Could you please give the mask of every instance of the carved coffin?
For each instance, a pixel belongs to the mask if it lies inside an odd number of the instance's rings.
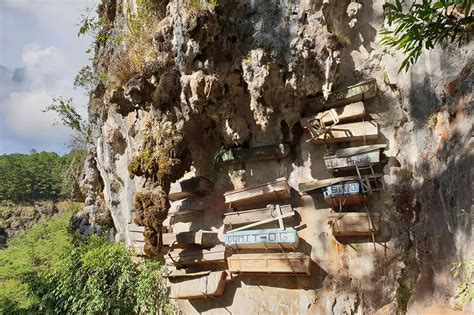
[[[223,294],[225,287],[226,272],[222,271],[218,271],[214,272],[209,272],[206,274],[199,273],[195,275],[188,275],[184,277],[180,277],[180,282],[170,282],[170,298],[175,299],[188,299],[205,298],[211,296],[219,296]]]
[[[176,249],[170,252],[165,256],[166,265],[186,266],[190,266],[202,264],[225,262],[225,247],[222,245],[218,245],[210,249]]]
[[[271,203],[288,201],[290,198],[290,188],[285,178],[284,178],[268,183],[245,188],[224,193],[225,202],[236,208],[254,204]]]
[[[354,181],[359,179],[358,176],[348,176],[344,177],[332,178],[327,179],[310,181],[306,182],[299,183],[299,191],[302,193],[306,193],[310,192],[315,191],[324,187],[325,187],[338,184],[345,181]]]
[[[170,201],[174,201],[186,198],[206,195],[206,194],[210,193],[213,189],[213,183],[208,179],[204,177],[199,176],[173,183],[170,188],[169,197],[168,195]]]
[[[171,233],[163,233],[163,245],[167,246],[176,245],[187,245],[194,244],[204,246],[212,246],[218,244],[219,242],[218,236],[216,232],[208,231],[204,231],[199,231],[193,232]]]
[[[376,96],[377,91],[377,87],[375,79],[370,79],[337,91],[330,94],[326,101],[323,97],[319,97],[315,99],[314,103],[311,107],[316,109],[322,105],[325,108],[332,108],[356,102],[371,98]]]
[[[293,228],[287,228],[283,230],[278,228],[274,229],[247,230],[230,233],[224,235],[225,246],[246,249],[252,249],[285,248],[295,248],[298,244],[298,236],[296,232]]]
[[[367,213],[347,212],[345,213],[339,213],[332,215],[328,218],[328,222],[332,227],[332,229],[334,236],[366,236],[371,234],[372,229],[376,236],[380,231],[381,221],[381,214],[370,214],[370,221]]]
[[[329,205],[333,207],[349,205],[359,205],[367,201],[367,196],[363,193],[361,184],[359,180],[355,180],[351,181],[344,181],[337,184],[324,187],[321,189],[324,197],[325,202]]]
[[[255,273],[260,274],[264,273],[287,274],[310,274],[310,257],[304,253],[296,252],[291,253],[275,253],[253,254],[234,254],[227,259],[228,263],[229,271],[235,273]]]
[[[222,156],[222,161],[230,163],[243,162],[247,162],[261,160],[277,159],[285,157],[289,154],[290,150],[289,146],[286,144],[277,144],[275,145],[271,145],[258,147],[246,148],[242,148],[232,149],[226,152]]]
[[[378,144],[376,145],[369,145],[357,147],[342,149],[336,151],[334,155],[328,155],[324,157],[326,167],[331,170],[351,168],[357,165],[375,164],[380,162],[380,152],[388,146],[384,144]]]
[[[346,142],[354,141],[371,140],[376,140],[378,136],[378,124],[374,121],[363,121],[359,122],[344,124],[338,124],[333,126],[325,133],[312,139],[312,142],[317,144],[327,142],[325,143]]]
[[[332,109],[317,113],[316,115],[309,117],[302,118],[300,121],[302,127],[305,127],[314,120],[318,120],[322,122],[326,125],[332,125],[335,121],[339,121],[340,123],[345,122],[357,120],[361,120],[365,115],[365,108],[363,102],[358,102],[344,106],[334,109]]]
[[[283,215],[294,212],[291,205],[281,205],[279,211],[276,206],[272,205],[271,206],[264,208],[241,211],[229,212],[224,214],[224,225],[235,225],[248,224],[258,222],[270,218],[276,218],[280,213]]]

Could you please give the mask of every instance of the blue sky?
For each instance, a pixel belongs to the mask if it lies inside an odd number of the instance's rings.
[[[78,71],[89,62],[90,57],[85,52],[91,41],[88,37],[77,37],[78,24],[82,13],[94,2],[83,0],[0,0],[0,154],[17,152],[26,153],[32,149],[64,153],[68,150],[66,144],[71,132],[62,126],[52,126],[57,119],[54,113],[42,113],[52,97],[73,97],[80,113],[85,116],[87,99],[83,91],[73,89],[73,80]]]

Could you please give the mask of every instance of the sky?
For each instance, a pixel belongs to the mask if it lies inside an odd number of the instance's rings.
[[[90,63],[89,57],[84,51],[90,46],[91,37],[77,37],[81,16],[93,2],[89,0],[0,0],[0,154],[11,153],[27,153],[33,149],[40,151],[54,151],[62,154],[68,152],[67,143],[71,133],[68,129],[55,123],[59,120],[54,113],[41,112],[51,101],[53,97],[73,98],[80,114],[85,117],[86,113],[87,97],[84,91],[73,88],[74,77],[82,67]]]

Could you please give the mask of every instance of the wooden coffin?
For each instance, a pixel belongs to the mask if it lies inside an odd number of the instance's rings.
[[[376,140],[378,136],[378,124],[374,121],[363,121],[359,122],[344,124],[338,124],[332,127],[325,133],[319,136],[312,139],[312,143],[323,143],[348,142],[353,141],[372,140]]]
[[[201,176],[197,176],[192,178],[173,183],[171,186],[170,191],[168,196],[170,201],[174,201],[186,198],[206,195],[206,194],[210,193],[213,189],[213,184],[210,180],[206,178]]]
[[[205,211],[208,207],[208,200],[204,197],[198,197],[194,198],[187,198],[180,200],[175,201],[171,203],[169,213],[176,213],[190,211]]]
[[[275,202],[282,202],[290,200],[290,187],[285,178],[283,178],[269,183],[263,184],[245,188],[224,193],[225,202],[234,207],[241,207],[256,204]]]
[[[134,251],[136,255],[143,255],[144,253],[144,246],[145,242],[143,233],[144,231],[144,226],[139,226],[135,224],[128,224],[127,227],[129,243],[128,244],[130,249]]]
[[[281,205],[279,211],[276,206],[272,205],[272,206],[264,208],[241,211],[229,212],[224,214],[224,225],[231,225],[231,226],[244,224],[248,224],[258,222],[270,218],[276,218],[280,213],[284,215],[293,212],[291,205]]]
[[[219,296],[223,294],[225,288],[225,284],[226,274],[224,271],[217,271],[215,272],[211,272],[206,275],[188,276],[184,280],[175,283],[171,283],[170,290],[170,298],[175,299],[188,299],[205,298],[211,296]]]
[[[272,145],[248,148],[242,148],[232,149],[224,153],[221,158],[223,162],[233,163],[242,162],[246,162],[262,160],[277,159],[285,157],[289,154],[290,150],[289,145],[285,144],[278,144]]]
[[[360,165],[375,164],[380,162],[380,152],[388,146],[385,144],[378,144],[374,145],[369,145],[357,147],[342,149],[337,150],[334,155],[328,155],[324,157],[326,167],[331,170],[340,169],[345,169],[355,167],[356,165]]]
[[[321,188],[324,198],[325,202],[332,207],[342,206],[349,205],[359,205],[367,201],[367,196],[363,193],[361,184],[359,180],[353,180],[349,181],[344,181],[337,184],[328,186]]]
[[[377,87],[375,79],[370,79],[337,91],[330,94],[326,101],[322,96],[315,99],[313,105],[310,107],[316,109],[322,106],[325,108],[332,108],[356,102],[371,98],[376,96],[377,91]]]
[[[310,274],[310,257],[304,253],[294,252],[292,253],[273,253],[251,254],[234,254],[227,259],[228,263],[229,271],[235,273],[255,273],[296,274]]]
[[[349,181],[354,181],[359,179],[359,177],[357,176],[348,176],[344,177],[332,178],[321,180],[317,180],[306,182],[299,183],[299,191],[302,193],[306,193],[310,192],[315,191],[324,187],[325,187],[338,184],[342,182]]]
[[[185,245],[194,244],[204,246],[212,246],[218,244],[219,242],[218,236],[216,232],[208,231],[204,231],[199,231],[193,232],[171,233],[163,233],[163,245],[167,246],[176,245]]]
[[[189,266],[211,263],[217,263],[225,261],[225,247],[222,245],[218,245],[210,249],[176,249],[170,252],[165,256],[166,265]]]
[[[224,234],[224,239],[225,245],[232,248],[245,249],[257,249],[280,248],[294,248],[298,246],[299,237],[293,228],[287,228],[283,230],[279,228],[274,229],[248,230],[240,231],[233,233]]]
[[[371,235],[371,228],[369,219],[367,213],[347,212],[345,213],[339,213],[332,215],[328,218],[328,222],[332,227],[332,229],[334,236],[364,236]],[[373,231],[376,236],[380,232],[381,220],[381,214],[370,214],[371,222],[373,226]]]
[[[300,121],[302,128],[306,127],[311,121],[316,119],[322,121],[326,125],[332,125],[337,119],[340,123],[357,120],[361,120],[366,114],[364,104],[363,102],[358,102],[344,106],[334,109],[327,110],[319,113],[313,116],[309,117],[302,118]]]

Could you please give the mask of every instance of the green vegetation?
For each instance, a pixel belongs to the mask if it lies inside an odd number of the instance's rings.
[[[474,285],[473,281],[474,277],[474,259],[466,259],[452,265],[451,272],[453,272],[454,277],[460,281],[457,287],[456,293],[455,297],[457,302],[461,306],[465,303],[474,300]]]
[[[80,194],[78,184],[78,180],[82,172],[85,155],[85,151],[81,150],[75,150],[63,156],[57,154],[52,152],[37,152],[33,150],[28,154],[13,154],[0,156],[0,200],[23,201],[28,201],[42,199],[54,199],[62,197],[71,198],[77,198]]]
[[[19,311],[31,309],[36,302],[33,297],[28,296],[28,286],[20,281],[21,275],[31,272],[37,272],[46,271],[55,266],[60,262],[60,257],[64,251],[70,248],[71,241],[71,237],[68,232],[69,221],[73,213],[81,207],[81,203],[72,203],[68,210],[61,214],[53,218],[47,223],[37,225],[28,230],[25,234],[19,235],[9,240],[8,247],[0,251],[0,314],[12,314],[14,310]]]
[[[82,207],[80,203],[74,203],[68,210],[45,223],[34,226],[24,234],[17,236],[10,240],[6,249],[0,251],[0,314],[36,313],[57,314],[71,313],[88,314],[116,313],[121,314],[155,314],[159,311],[172,314],[172,308],[167,299],[167,291],[162,278],[162,264],[156,261],[148,260],[137,264],[132,255],[120,244],[111,244],[96,235],[85,240],[77,239],[69,230],[69,222],[73,214]]]
[[[394,48],[400,51],[406,56],[400,67],[400,71],[403,70],[407,71],[418,59],[424,49],[433,49],[436,45],[448,42],[462,44],[469,41],[474,31],[474,17],[471,12],[472,0],[445,0],[433,1],[429,0],[413,1],[412,5],[407,9],[404,5],[405,0],[396,0],[395,3],[386,3],[385,14],[387,23],[387,27],[380,32],[383,36],[381,43],[386,46]]]

